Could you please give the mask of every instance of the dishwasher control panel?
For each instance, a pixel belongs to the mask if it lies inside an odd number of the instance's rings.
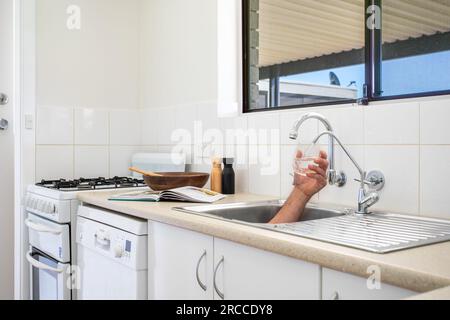
[[[76,239],[78,246],[86,248],[104,256],[106,256],[117,262],[133,268],[146,268],[147,262],[147,235],[136,235],[126,231],[95,221],[78,216],[77,221],[77,232]]]

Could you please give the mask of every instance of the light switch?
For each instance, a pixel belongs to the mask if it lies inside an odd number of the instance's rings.
[[[34,119],[33,115],[29,114],[26,114],[25,117],[25,129],[32,130],[34,126]]]

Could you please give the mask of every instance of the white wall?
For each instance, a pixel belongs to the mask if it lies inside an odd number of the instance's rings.
[[[142,0],[141,17],[141,64],[140,68],[141,90],[141,104],[142,108],[166,107],[217,100],[217,0]]]
[[[97,108],[138,108],[139,86],[138,72],[139,66],[139,8],[140,0],[38,0],[36,8],[37,79],[37,102],[39,106],[63,106]],[[66,23],[70,15],[66,13],[68,6],[78,5],[81,10],[81,30],[69,30]]]
[[[36,4],[36,155],[34,180],[64,178],[124,175],[128,174],[127,167],[132,153],[141,143],[141,124],[137,110],[139,106],[140,6],[142,0],[38,0]],[[80,7],[80,29],[68,30],[67,20],[71,15],[67,13],[67,8],[74,5]]]

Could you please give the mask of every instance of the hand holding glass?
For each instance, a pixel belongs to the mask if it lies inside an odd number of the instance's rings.
[[[320,149],[318,145],[312,144],[303,152],[300,151],[300,148],[298,149],[293,162],[293,167],[294,173],[301,176],[305,176],[309,173],[317,173],[309,169],[309,165],[318,166],[314,161],[320,157]],[[302,157],[298,157],[301,153]]]

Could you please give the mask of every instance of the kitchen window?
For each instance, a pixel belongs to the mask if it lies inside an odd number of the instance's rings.
[[[291,108],[355,102],[366,104],[371,101],[443,94],[450,94],[450,0],[251,0],[243,0],[244,80],[244,112],[260,111],[276,108]]]

